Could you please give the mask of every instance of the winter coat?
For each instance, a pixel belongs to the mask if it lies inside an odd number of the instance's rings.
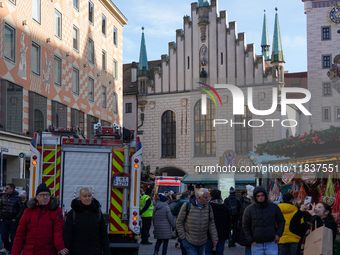
[[[238,220],[241,208],[241,203],[240,199],[237,198],[235,193],[231,193],[224,201],[224,202],[228,207],[230,210],[230,214],[234,220],[235,217],[235,219],[237,218]],[[230,205],[232,200],[236,200],[237,206],[237,213],[236,215],[232,215],[231,208],[231,206]]]
[[[289,203],[282,203],[278,205],[285,219],[285,227],[284,232],[281,238],[280,239],[279,244],[292,243],[298,243],[300,240],[300,236],[298,236],[292,233],[289,229],[290,224],[291,220],[298,209],[297,207]]]
[[[110,255],[110,250],[107,229],[103,216],[100,210],[100,203],[94,197],[90,205],[84,205],[78,197],[71,202],[71,209],[68,213],[66,219],[64,233],[64,239],[66,247],[70,251],[69,255],[102,255],[100,254]],[[75,215],[75,218],[72,216]]]
[[[35,198],[31,198],[28,202],[28,207],[25,211],[19,223],[16,233],[11,255],[20,255],[23,249],[22,255],[57,255],[59,251],[65,248],[63,237],[63,231],[64,221],[61,208],[59,206],[59,200],[55,197],[52,196],[48,205],[44,206],[39,206],[37,201]]]
[[[337,226],[336,222],[332,219],[329,219],[324,222],[319,216],[315,215],[311,217],[309,221],[304,221],[306,222],[301,223],[301,219],[303,218],[306,213],[305,213],[300,210],[298,210],[294,215],[292,219],[291,220],[289,230],[296,235],[300,236],[301,238],[299,242],[297,255],[301,255],[301,246],[302,242],[305,238],[306,233],[308,229],[312,226],[312,230],[316,229],[315,228],[315,221],[317,221],[317,228],[318,228],[324,225],[324,226],[329,228],[332,229],[333,233],[333,248],[336,236],[337,230]],[[334,250],[333,253],[334,255]]]
[[[175,227],[175,223],[173,219],[173,216],[168,205],[168,204],[158,200],[158,201],[155,202],[155,207],[153,213],[154,238],[157,239],[170,239],[172,238],[172,234],[171,227]]]
[[[245,197],[242,204],[240,214],[240,216],[236,231],[235,232],[235,238],[236,242],[240,244],[242,246],[249,246],[252,244],[247,241],[242,225],[242,218],[245,210],[250,204],[251,206],[251,199],[247,197]]]
[[[207,204],[200,209],[196,202],[195,196],[192,196],[190,200],[190,209],[187,215],[187,206],[188,202],[185,202],[182,206],[176,221],[176,227],[179,236],[181,240],[185,239],[191,244],[195,246],[199,246],[204,245],[207,241],[207,234],[209,230],[209,232],[213,241],[218,240],[217,232],[214,220],[214,215],[212,209],[209,209],[209,205]]]
[[[11,220],[15,219],[15,220],[19,221],[23,213],[24,209],[21,198],[16,190],[11,194],[4,194],[1,199],[0,202],[1,219],[4,220]]]
[[[218,235],[218,239],[221,240],[227,240],[229,237],[230,228],[231,224],[231,219],[229,211],[229,208],[225,205],[221,199],[215,199],[210,201],[210,204],[214,215],[214,219]],[[209,234],[207,239],[211,240],[211,238]]]
[[[283,233],[285,224],[285,220],[279,207],[275,204],[268,201],[268,197],[267,193],[263,187],[259,186],[254,189],[254,193],[255,203],[248,206],[245,210],[242,220],[242,225],[246,238],[249,243],[255,242],[258,243],[273,242],[277,234],[280,238]],[[263,203],[259,203],[256,198],[256,193],[263,192],[265,196],[265,200]]]
[[[172,212],[175,217],[177,217],[180,211],[182,206],[185,202],[189,202],[189,200],[181,199],[180,199],[178,203],[176,205],[173,211]]]

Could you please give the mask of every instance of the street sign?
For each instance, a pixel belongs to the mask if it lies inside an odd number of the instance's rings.
[[[25,158],[25,153],[21,152],[20,154],[19,152],[19,158]]]
[[[9,149],[7,148],[2,148],[2,151],[5,152],[9,152]]]

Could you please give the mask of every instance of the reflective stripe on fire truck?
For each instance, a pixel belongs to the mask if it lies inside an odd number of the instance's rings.
[[[49,150],[53,147],[50,148],[49,146],[45,146],[44,149],[46,149],[43,153],[43,162],[42,179],[42,183],[46,183],[46,185],[51,191],[51,195],[55,195],[58,199],[60,195],[60,179],[61,157],[61,147],[57,147],[57,158],[55,158],[55,151],[53,150]],[[40,150],[38,151],[41,151],[41,147]]]
[[[110,233],[121,234],[132,234],[128,227],[128,223],[121,223],[123,194],[123,189],[119,188],[113,188],[111,185],[111,192],[110,215]],[[124,149],[113,149],[112,158],[112,174],[111,176],[113,184],[113,175],[120,172],[124,172],[123,166],[124,160]]]

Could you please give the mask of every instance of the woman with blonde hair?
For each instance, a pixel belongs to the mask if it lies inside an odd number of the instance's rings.
[[[84,254],[99,255],[103,254],[106,255],[110,255],[110,250],[108,237],[104,219],[100,207],[99,201],[94,198],[90,187],[84,186],[79,191],[79,197],[74,199],[71,204],[72,209],[69,212],[66,219],[64,231],[64,239],[65,245],[70,252],[70,255]]]

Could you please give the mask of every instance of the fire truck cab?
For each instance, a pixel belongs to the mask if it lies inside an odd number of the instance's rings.
[[[140,230],[139,202],[140,198],[140,181],[142,146],[138,137],[134,141],[130,130],[123,129],[123,136],[119,126],[109,127],[102,127],[97,124],[96,129],[97,135],[95,139],[81,139],[73,130],[51,130],[47,132],[35,133],[31,143],[30,193],[30,197],[34,197],[37,186],[41,183],[45,183],[50,189],[52,195],[59,198],[64,214],[71,210],[71,200],[79,196],[79,189],[83,186],[89,186],[92,190],[93,196],[100,202],[103,215],[107,225],[111,248],[125,248],[134,249],[128,254],[138,254],[139,245],[138,241]]]

